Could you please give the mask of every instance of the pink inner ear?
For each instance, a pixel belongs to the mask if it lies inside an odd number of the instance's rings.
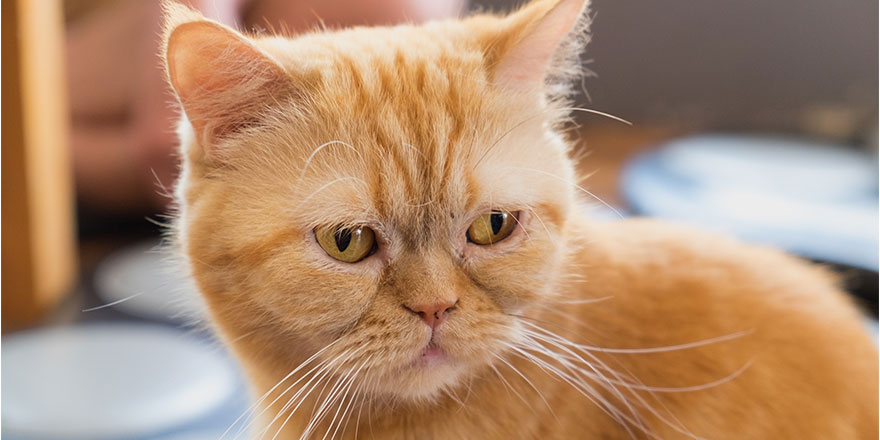
[[[271,59],[247,40],[215,23],[205,21],[182,24],[171,33],[168,45],[168,59],[171,81],[178,93],[183,97],[187,97],[206,89],[215,91],[248,80],[254,71],[266,69],[281,69]]]
[[[546,77],[550,63],[556,50],[575,25],[584,11],[586,4],[585,0],[561,0],[539,18],[525,22],[526,29],[524,34],[502,58],[495,70],[496,79],[503,84],[517,88],[527,88],[540,87]],[[520,12],[528,15],[535,14],[529,7]]]
[[[288,83],[288,78],[284,69],[257,47],[234,31],[208,21],[187,22],[174,29],[168,40],[167,58],[170,80],[181,101],[188,118],[197,132],[197,138],[202,146],[208,148],[224,136],[248,124],[262,105]]]

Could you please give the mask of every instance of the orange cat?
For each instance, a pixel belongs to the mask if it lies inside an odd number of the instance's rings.
[[[245,36],[177,5],[169,5],[165,52],[169,78],[186,114],[180,128],[183,162],[176,233],[219,332],[244,365],[256,395],[254,407],[229,430],[259,438],[555,439],[560,438],[877,439],[877,349],[860,324],[860,317],[829,272],[778,252],[641,219],[597,225],[577,214],[578,189],[567,142],[557,129],[568,113],[568,83],[576,77],[587,24],[584,0],[537,0],[505,18],[487,15],[423,25],[313,32],[296,38]]]

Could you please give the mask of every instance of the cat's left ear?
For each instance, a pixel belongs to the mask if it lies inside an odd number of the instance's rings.
[[[283,98],[292,88],[292,80],[282,66],[250,40],[235,30],[206,19],[194,11],[172,2],[166,2],[165,60],[169,80],[179,98],[186,116],[194,128],[201,156],[208,161],[214,161],[224,153],[218,149],[225,139],[254,124],[256,119],[266,106]]]
[[[577,54],[587,40],[588,10],[589,0],[536,0],[506,18],[506,26],[501,38],[492,42],[496,57],[494,61],[493,78],[496,83],[503,87],[526,92],[541,90],[548,75],[556,73],[553,69],[564,70],[579,70],[578,66],[572,66],[571,63],[577,63]]]

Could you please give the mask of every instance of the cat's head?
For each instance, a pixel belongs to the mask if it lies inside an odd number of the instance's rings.
[[[404,399],[429,397],[492,362],[521,336],[515,316],[555,295],[554,284],[567,251],[566,221],[573,204],[573,168],[567,156],[568,143],[554,130],[564,116],[565,80],[577,69],[576,50],[585,35],[584,0],[536,1],[507,17],[484,16],[412,26],[315,32],[294,38],[245,36],[180,7],[169,7],[166,55],[169,78],[186,114],[180,128],[184,166],[178,189],[180,208],[178,236],[216,323],[249,368],[277,378],[320,350],[313,363],[332,362],[337,371],[360,369],[363,389]]]

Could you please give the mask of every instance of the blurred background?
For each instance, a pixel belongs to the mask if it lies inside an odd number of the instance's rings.
[[[159,3],[151,0],[11,0],[2,2],[2,379],[2,436],[13,439],[216,439],[247,407],[248,397],[237,366],[203,323],[204,309],[190,282],[160,248],[176,168],[173,99],[163,81],[158,59]],[[575,113],[571,132],[579,141],[576,155],[586,188],[597,196],[588,213],[602,222],[633,215],[664,218],[734,234],[748,241],[776,246],[829,266],[842,274],[847,289],[864,308],[867,328],[876,335],[878,263],[878,2],[859,0],[695,1],[593,0],[593,39],[583,59],[591,73],[584,79],[577,105],[627,119],[631,125],[583,112]],[[509,10],[520,2],[504,0],[297,0],[204,0],[190,3],[211,18],[248,30],[289,29],[295,32],[314,27],[320,18],[330,27],[429,20],[476,10]]]

